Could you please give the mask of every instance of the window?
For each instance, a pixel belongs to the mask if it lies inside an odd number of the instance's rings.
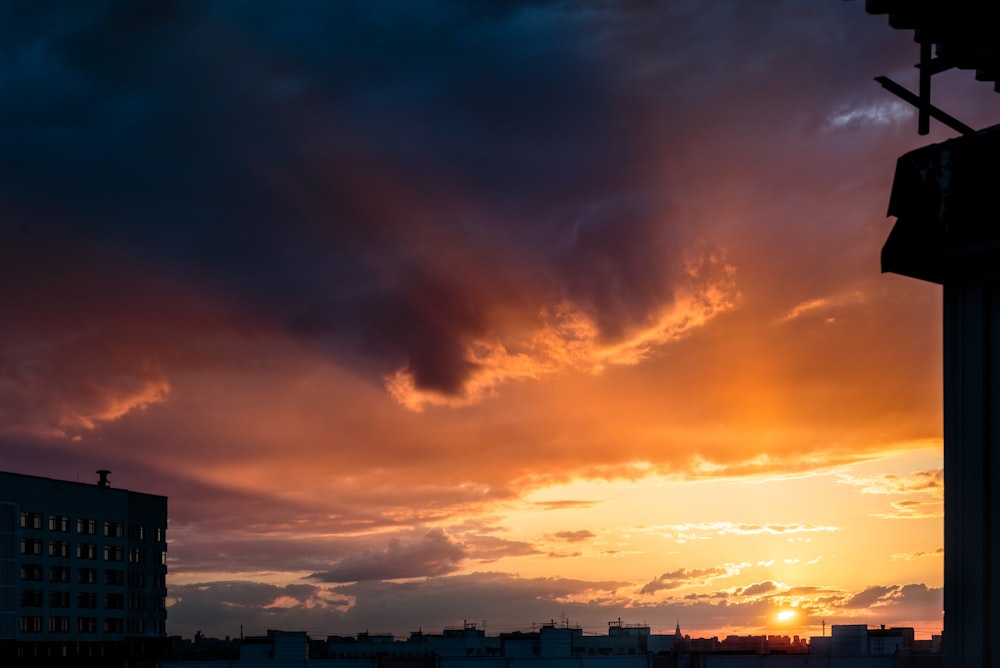
[[[36,590],[22,590],[21,592],[20,601],[21,607],[27,608],[30,607],[43,607],[43,592]]]
[[[53,616],[49,618],[49,632],[56,633],[68,633],[70,629],[70,618],[67,616]]]
[[[129,572],[129,586],[135,588],[144,588],[146,585],[146,574],[135,570]]]
[[[95,520],[82,518],[77,518],[77,533],[83,535],[96,535],[96,524]]]
[[[131,524],[129,527],[129,539],[136,540],[140,541],[145,539],[145,527],[140,524]]]
[[[143,610],[145,607],[145,594],[130,594],[129,599],[129,610]]]
[[[23,633],[38,633],[42,631],[42,617],[36,615],[20,616],[20,631]]]
[[[49,531],[60,532],[66,533],[70,531],[70,518],[67,516],[53,515],[49,515],[48,520],[48,525]]]
[[[23,529],[42,529],[42,525],[43,517],[41,513],[25,512],[20,512],[20,527]]]
[[[124,606],[124,599],[123,595],[119,593],[120,594],[105,594],[104,599],[104,609],[122,609]]]
[[[145,563],[145,550],[138,548],[129,548],[128,555],[129,563],[137,564],[141,564]]]
[[[123,630],[123,619],[118,617],[104,618],[103,629],[105,633],[121,633]]]
[[[96,633],[97,625],[96,617],[77,617],[77,631],[80,633]]]
[[[132,635],[140,635],[145,633],[145,620],[142,618],[129,618],[128,623],[128,632]]]
[[[21,538],[20,543],[20,553],[23,555],[27,555],[42,556],[42,540],[31,538]]]
[[[97,580],[97,570],[92,568],[79,568],[78,573],[77,584],[96,584]]]
[[[53,591],[49,593],[49,608],[66,608],[70,607],[70,593],[67,591]]]
[[[123,537],[123,523],[118,522],[104,521],[104,537]]]
[[[165,529],[158,527],[154,530],[155,536],[155,540],[158,542],[165,542]]]
[[[124,549],[120,546],[114,546],[104,545],[104,560],[118,562],[123,561],[124,557]]]
[[[97,597],[96,593],[90,592],[80,592],[77,596],[77,607],[83,609],[93,609],[97,607]]]
[[[105,585],[124,585],[124,572],[120,570],[105,570]]]
[[[43,568],[41,565],[31,564],[21,564],[21,579],[27,581],[43,581]]]
[[[68,558],[70,555],[70,543],[67,541],[62,541],[50,540],[48,544],[48,555],[51,557],[57,557]]]
[[[91,560],[96,559],[96,545],[92,543],[78,543],[76,547],[76,554],[77,558]]]
[[[167,552],[165,551],[160,551],[159,554],[159,562],[162,566],[167,564]]]
[[[70,582],[70,568],[61,566],[52,566],[49,570],[49,582],[66,583]]]

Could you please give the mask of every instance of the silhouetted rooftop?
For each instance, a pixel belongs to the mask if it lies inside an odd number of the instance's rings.
[[[866,11],[871,14],[888,14],[889,25],[895,29],[914,30],[916,42],[934,46],[934,56],[926,60],[922,56],[920,68],[927,68],[931,75],[953,68],[974,70],[977,80],[994,82],[994,89],[1000,92],[1000,30],[994,19],[992,3],[984,3],[979,0],[866,0]]]

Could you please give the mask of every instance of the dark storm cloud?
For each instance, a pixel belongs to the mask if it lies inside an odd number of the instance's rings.
[[[118,311],[89,310],[92,294],[71,295],[77,278],[101,270],[111,275],[126,303],[146,299],[146,320],[182,341],[189,333],[182,322],[191,305],[144,291],[150,274],[161,274],[249,319],[315,344],[317,348],[379,376],[403,367],[419,388],[455,395],[476,367],[465,355],[472,341],[498,329],[497,312],[520,311],[519,320],[537,320],[540,307],[567,299],[594,318],[604,339],[614,339],[672,299],[686,234],[669,219],[670,198],[663,184],[640,173],[651,160],[638,116],[642,84],[612,75],[633,21],[658,16],[652,6],[511,2],[489,8],[458,1],[297,3],[279,8],[269,3],[212,4],[158,0],[146,3],[107,1],[81,10],[76,3],[16,4],[0,10],[6,57],[0,72],[0,200],[3,242],[13,256],[32,250],[31,243],[62,243],[68,262],[49,256],[34,259],[35,271],[48,273],[47,291],[30,304],[5,298],[0,307],[16,316],[64,296],[72,303],[56,324],[71,338],[112,328]],[[81,371],[93,388],[164,381],[162,342],[139,332],[129,370]],[[24,279],[22,268],[5,263],[0,279],[12,286]],[[95,350],[70,350],[98,361],[108,357],[98,338]]]

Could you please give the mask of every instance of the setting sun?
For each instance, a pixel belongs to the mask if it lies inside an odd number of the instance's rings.
[[[797,612],[794,610],[786,609],[778,612],[777,617],[778,621],[785,622],[792,620],[797,616]]]

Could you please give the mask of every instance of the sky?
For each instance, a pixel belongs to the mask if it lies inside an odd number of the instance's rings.
[[[880,272],[879,252],[892,224],[885,211],[897,156],[955,133],[933,122],[930,137],[917,136],[915,112],[872,81],[881,74],[915,90],[917,46],[858,1],[824,0],[504,0],[343,0],[333,2],[76,2],[4,3],[0,18],[0,469],[88,483],[110,468],[112,486],[169,496],[168,634],[223,636],[277,629],[330,633],[434,631],[472,621],[492,634],[559,620],[602,634],[611,619],[699,637],[739,634],[821,635],[824,623],[911,626],[924,638],[942,629],[941,294],[938,286]],[[994,123],[999,97],[967,71],[936,76],[934,102],[976,129]]]

